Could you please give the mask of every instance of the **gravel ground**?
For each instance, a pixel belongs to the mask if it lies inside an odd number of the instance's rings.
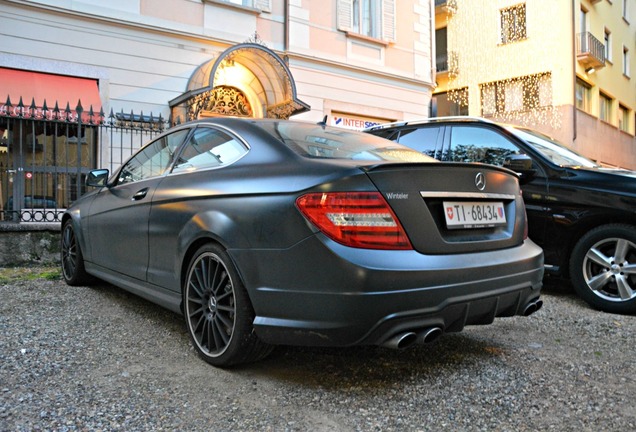
[[[229,370],[216,369],[200,360],[191,346],[181,317],[112,286],[68,287],[54,273],[28,269],[19,277],[0,278],[0,431],[44,430],[133,431],[169,430],[260,431],[430,431],[458,430],[475,431],[636,431],[636,317],[613,315],[591,310],[569,291],[556,285],[544,288],[544,308],[533,316],[498,319],[493,325],[468,328],[460,334],[446,334],[433,344],[399,351],[373,347],[334,349],[279,347],[262,362]]]

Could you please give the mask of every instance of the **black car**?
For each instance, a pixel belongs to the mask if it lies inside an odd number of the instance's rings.
[[[516,174],[507,169],[469,164],[444,165],[408,148],[371,135],[302,122],[222,118],[206,120],[175,127],[148,144],[109,177],[108,170],[94,170],[88,175],[87,184],[97,188],[74,203],[62,217],[62,271],[67,284],[79,285],[98,277],[182,314],[196,350],[209,363],[220,366],[257,360],[268,354],[272,344],[342,346],[365,344],[402,348],[412,344],[430,342],[444,332],[460,332],[465,325],[490,323],[498,316],[528,315],[539,309],[543,270],[543,251],[525,235],[525,211]],[[449,204],[463,213],[461,221],[444,211]]]
[[[593,307],[613,313],[636,313],[636,172],[622,169],[605,168],[544,135],[527,128],[497,123],[480,118],[462,117],[441,117],[417,122],[400,122],[368,128],[366,132],[395,141],[442,161],[457,162],[478,162],[507,167],[520,174],[529,221],[529,236],[545,250],[546,274],[569,277],[578,294]]]

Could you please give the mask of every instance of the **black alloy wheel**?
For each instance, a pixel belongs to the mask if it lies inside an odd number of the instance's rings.
[[[227,366],[259,360],[271,352],[271,346],[262,343],[254,333],[253,328],[254,313],[246,291],[226,252],[217,244],[208,244],[199,249],[191,260],[184,287],[184,316],[191,339],[200,356],[207,362],[216,366]]]
[[[73,225],[73,221],[69,219],[64,225],[61,238],[61,266],[64,279],[67,284],[73,286],[89,284],[93,278],[85,272],[84,262],[82,252],[76,237]]]
[[[636,313],[636,227],[624,224],[613,224],[602,226],[594,229],[583,235],[574,248],[570,263],[570,269],[572,282],[576,291],[584,300],[597,309],[613,313],[623,313],[627,314]]]

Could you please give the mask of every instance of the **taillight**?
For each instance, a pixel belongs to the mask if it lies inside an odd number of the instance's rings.
[[[526,207],[522,195],[522,191],[520,190],[519,194],[520,200],[521,200],[524,212],[524,223],[525,221],[524,228],[524,240],[528,240],[528,220]]]
[[[301,196],[296,201],[297,206],[302,213],[306,217],[322,232],[333,240],[344,245],[359,248],[404,250],[412,248],[404,230],[393,212],[381,194],[377,192],[334,192],[332,193],[312,193]]]

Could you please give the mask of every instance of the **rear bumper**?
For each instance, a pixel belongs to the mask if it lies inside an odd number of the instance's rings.
[[[492,323],[495,318],[523,314],[526,306],[539,298],[543,274],[543,251],[529,240],[519,247],[496,251],[455,255],[427,256],[414,251],[379,251],[348,248],[318,235],[285,250],[230,250],[243,279],[256,312],[255,331],[263,341],[274,344],[328,346],[344,346],[364,344],[382,344],[401,332],[418,332],[435,326],[445,332],[459,332],[467,325]]]

